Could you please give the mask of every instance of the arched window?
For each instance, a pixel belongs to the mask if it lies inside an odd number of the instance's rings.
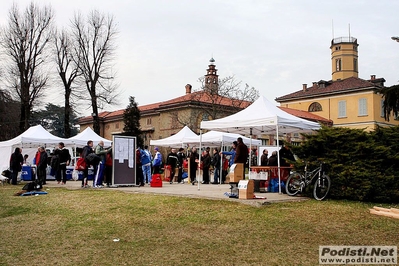
[[[314,102],[309,106],[308,111],[311,112],[315,112],[322,111],[322,107],[321,104],[317,103],[319,102]]]

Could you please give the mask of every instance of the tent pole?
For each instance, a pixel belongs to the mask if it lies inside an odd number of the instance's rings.
[[[221,186],[223,171],[223,155],[222,151],[224,144],[223,138],[222,141],[219,153],[220,153],[220,162],[219,177],[219,183]]]
[[[202,129],[200,129],[200,138],[199,153],[199,161],[198,165],[199,171],[199,175],[198,177],[201,177],[201,167],[200,169],[201,164],[202,148]],[[197,182],[198,184],[198,190],[200,190],[200,183],[201,183],[199,179],[201,178],[198,178]]]
[[[248,175],[248,179],[250,179],[251,178],[250,173],[250,169],[252,165],[251,166],[252,161],[251,163],[252,157],[251,159],[252,145],[252,130],[254,129],[250,128],[250,143],[249,158],[249,162]]]
[[[278,182],[279,190],[279,194],[281,194],[281,182],[280,165],[280,158],[279,149],[280,151],[279,146],[279,137],[278,124],[276,124],[276,128],[277,140],[276,145],[278,149],[277,149],[278,165]]]

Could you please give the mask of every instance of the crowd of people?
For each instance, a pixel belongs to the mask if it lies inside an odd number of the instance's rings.
[[[232,146],[230,151],[220,151],[217,147],[212,150],[207,146],[199,155],[197,148],[193,146],[188,152],[183,148],[176,149],[172,148],[164,160],[158,147],[154,147],[154,154],[149,151],[148,146],[140,147],[136,148],[136,185],[142,186],[150,184],[154,174],[160,174],[167,169],[170,184],[176,183],[183,183],[186,176],[190,176],[190,181],[193,186],[197,183],[197,170],[202,169],[202,184],[214,184],[225,183],[229,168],[234,164],[239,163],[244,164],[242,177],[245,177],[245,170],[250,166],[277,166],[280,161],[280,166],[287,166],[294,161],[294,157],[288,145],[284,144],[278,152],[274,150],[269,158],[267,149],[263,149],[259,162],[256,146],[249,150],[240,136],[237,141],[233,141]],[[93,147],[93,141],[89,140],[84,148],[76,151],[80,153],[80,159],[75,163],[78,169],[83,173],[82,180],[82,187],[89,187],[88,181],[89,177],[89,168],[93,169],[94,174],[93,183],[93,187],[98,188],[112,185],[112,147],[104,148],[104,141],[100,141],[96,147]],[[66,184],[67,180],[66,169],[71,163],[71,154],[61,141],[51,155],[51,168],[55,176],[57,183],[62,185]],[[33,161],[37,170],[37,181],[42,185],[46,184],[46,180],[48,161],[48,154],[44,147],[39,147]],[[17,185],[17,175],[21,170],[23,164],[28,164],[28,155],[23,156],[21,148],[16,148],[10,159],[11,183]],[[177,175],[175,178],[175,170],[177,170]]]

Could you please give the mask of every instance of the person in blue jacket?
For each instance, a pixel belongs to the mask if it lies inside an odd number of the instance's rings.
[[[156,147],[154,149],[156,153],[155,152],[153,163],[153,173],[156,174],[160,174],[161,170],[162,162],[162,155],[159,151],[159,149],[160,148]],[[151,182],[151,180],[148,181]],[[150,179],[152,179],[151,177]]]
[[[230,156],[229,163],[229,168],[233,163],[234,165],[234,161],[236,153],[237,141],[233,141],[232,146],[232,147],[231,151],[224,151],[219,154],[221,154],[225,155]]]
[[[148,146],[145,146],[144,149],[140,149],[141,159],[143,175],[143,184],[142,184],[143,186],[145,182],[146,183],[148,184],[149,180],[151,181],[151,164],[152,158],[151,154],[148,150]]]

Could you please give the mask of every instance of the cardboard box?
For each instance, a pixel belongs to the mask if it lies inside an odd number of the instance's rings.
[[[253,199],[254,197],[254,180],[240,180],[238,184],[239,195],[239,199]]]
[[[244,170],[243,169],[244,165],[242,163],[239,163],[231,165],[229,173],[229,182],[236,183],[240,182],[238,181],[245,179],[243,178],[243,174]]]

